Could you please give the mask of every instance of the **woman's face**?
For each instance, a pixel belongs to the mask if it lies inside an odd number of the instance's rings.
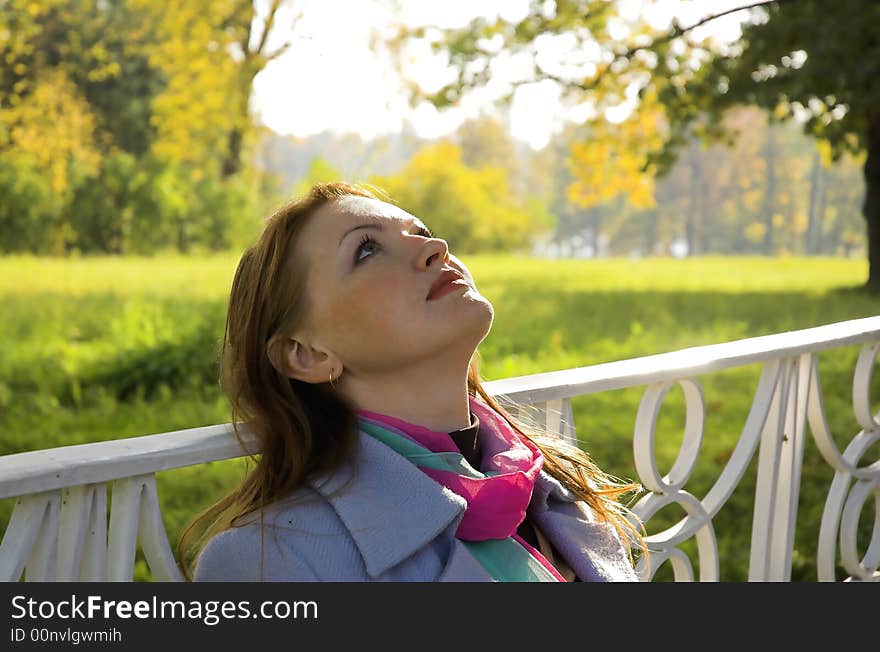
[[[402,209],[376,199],[357,196],[347,196],[323,206],[309,220],[297,241],[295,254],[305,256],[307,275],[306,285],[310,308],[305,331],[306,343],[336,356],[336,374],[343,370],[366,377],[388,371],[398,372],[410,365],[467,364],[476,348],[490,330],[494,314],[492,304],[478,292],[470,273],[462,262],[449,253],[446,242],[432,236],[426,225]],[[446,287],[447,291],[429,299],[429,292],[442,273],[451,269],[459,273],[465,283]],[[312,382],[327,380],[315,377]]]

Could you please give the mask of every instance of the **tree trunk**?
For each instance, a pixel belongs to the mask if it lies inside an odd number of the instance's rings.
[[[242,168],[242,154],[245,139],[250,124],[249,103],[255,77],[267,63],[267,59],[263,56],[269,32],[273,24],[281,1],[273,1],[263,27],[256,50],[251,48],[252,35],[254,24],[255,9],[250,2],[242,2],[239,6],[243,9],[236,14],[244,33],[240,45],[245,57],[239,64],[236,86],[233,90],[233,124],[227,135],[227,148],[221,168],[223,179],[236,175]]]
[[[828,202],[828,194],[827,190],[830,178],[827,172],[821,171],[820,176],[821,190],[819,196],[817,214],[818,220],[816,238],[816,250],[817,254],[824,254],[826,247],[826,232],[827,228],[825,216],[826,216],[826,209]]]
[[[594,258],[599,258],[601,218],[601,212],[599,208],[594,206],[589,210],[589,229],[591,241],[589,243],[592,248]]]
[[[687,243],[688,257],[702,253],[699,248],[700,243],[699,238],[699,213],[701,173],[701,169],[699,157],[699,150],[696,144],[691,144],[690,151],[690,199],[685,228],[685,235]]]
[[[810,188],[808,212],[808,224],[805,232],[804,247],[806,255],[817,255],[819,247],[819,239],[818,234],[821,227],[822,215],[819,211],[822,204],[821,197],[821,159],[818,151],[814,151],[811,169],[810,180]]]
[[[223,178],[228,178],[238,173],[241,167],[241,153],[243,141],[243,129],[237,126],[230,129],[227,138],[227,148],[222,167],[222,174]]]
[[[254,79],[257,73],[256,67],[251,61],[251,54],[242,64],[236,94],[235,109],[236,113],[233,124],[227,135],[227,148],[221,169],[223,178],[228,178],[237,174],[242,168],[242,153],[246,130],[250,122],[249,109],[249,100]]]
[[[647,256],[652,256],[656,254],[656,249],[658,230],[659,211],[657,209],[653,209],[646,212],[645,216],[647,221],[644,233],[645,235],[645,247]]]
[[[869,114],[867,155],[864,167],[865,191],[865,198],[863,206],[863,214],[866,220],[869,269],[869,275],[866,286],[875,291],[880,291],[880,113]]]
[[[776,184],[776,145],[771,125],[766,132],[766,138],[764,151],[766,164],[766,179],[764,209],[764,215],[765,231],[763,243],[763,247],[765,255],[772,255],[775,249],[774,236],[774,224]]]
[[[701,169],[699,189],[699,233],[700,251],[704,254],[710,253],[710,238],[712,229],[711,218],[711,214],[709,210],[709,190],[710,192],[709,178],[712,173],[711,169],[709,175],[704,174]],[[708,164],[709,160],[707,154],[704,158],[704,164]]]

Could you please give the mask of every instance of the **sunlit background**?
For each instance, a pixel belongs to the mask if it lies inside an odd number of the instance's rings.
[[[0,454],[182,429],[229,421],[229,408],[217,382],[217,353],[234,266],[272,209],[318,182],[340,180],[373,184],[422,220],[466,262],[497,313],[492,331],[480,347],[483,377],[489,380],[594,364],[876,315],[880,265],[866,225],[880,223],[880,49],[876,37],[880,6],[871,0],[772,2],[724,1],[330,0],[4,0],[0,13]],[[760,370],[742,367],[706,380],[708,446],[688,488],[703,496],[740,435]],[[603,469],[633,478],[631,438],[640,393],[625,389],[573,401],[579,438]],[[160,495],[171,541],[193,514],[240,478],[238,461],[163,475]],[[726,580],[746,577],[748,550],[729,537],[750,516],[753,482],[715,519]],[[855,424],[847,395],[856,349],[821,359],[827,388],[826,407],[834,432],[851,433]],[[813,450],[805,457],[800,542],[813,540],[830,473]],[[664,405],[663,429],[674,434],[656,448],[661,464],[672,465],[681,438],[684,398],[673,393]],[[795,551],[794,578],[815,579],[814,553]]]
[[[566,109],[560,102],[558,86],[554,82],[520,85],[506,110],[494,109],[490,101],[499,95],[493,88],[441,114],[429,102],[411,108],[387,56],[371,47],[372,36],[400,22],[410,27],[431,26],[460,29],[477,17],[500,17],[513,21],[522,20],[529,12],[529,0],[494,0],[404,3],[397,8],[389,4],[332,0],[305,2],[303,17],[290,34],[277,29],[273,45],[291,42],[289,49],[256,77],[252,105],[260,121],[276,133],[304,138],[326,131],[357,134],[365,140],[409,128],[422,139],[452,137],[465,120],[473,120],[490,111],[505,122],[511,137],[538,150],[544,148],[567,122],[581,120],[585,109]],[[673,17],[688,25],[712,13],[746,4],[727,0],[705,2],[628,0],[619,3],[619,22],[612,34],[628,35],[626,23],[642,18],[657,29],[668,28]],[[436,54],[421,46],[412,46],[407,61],[407,74],[429,89],[449,80],[450,72],[442,52]],[[748,17],[744,11],[716,19],[695,31],[695,37],[711,37],[723,42],[734,41],[740,34],[739,23]],[[516,78],[517,64],[505,57],[500,63],[491,85],[496,88]],[[546,41],[537,46],[543,57],[557,57],[564,45]],[[302,100],[302,89],[313,89],[307,102]],[[280,13],[290,21],[290,11]]]

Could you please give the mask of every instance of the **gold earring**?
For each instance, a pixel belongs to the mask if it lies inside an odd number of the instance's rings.
[[[335,389],[335,386],[333,385],[333,381],[332,374],[333,376],[333,371],[331,368],[330,373],[330,379],[329,381],[332,389]]]

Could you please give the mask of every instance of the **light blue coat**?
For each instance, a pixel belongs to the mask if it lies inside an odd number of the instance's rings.
[[[246,525],[221,532],[208,542],[198,560],[194,575],[195,581],[493,581],[455,534],[467,504],[464,499],[429,477],[389,447],[369,436],[360,436],[353,460],[359,473],[336,473],[323,482],[311,481],[290,496],[267,507],[264,514],[264,555],[262,576],[260,572],[261,541],[258,512],[244,519]],[[541,471],[527,512],[582,581],[633,581],[637,579],[616,531],[609,524],[596,522],[590,508],[545,471]],[[349,480],[349,485],[336,495],[331,495]]]

